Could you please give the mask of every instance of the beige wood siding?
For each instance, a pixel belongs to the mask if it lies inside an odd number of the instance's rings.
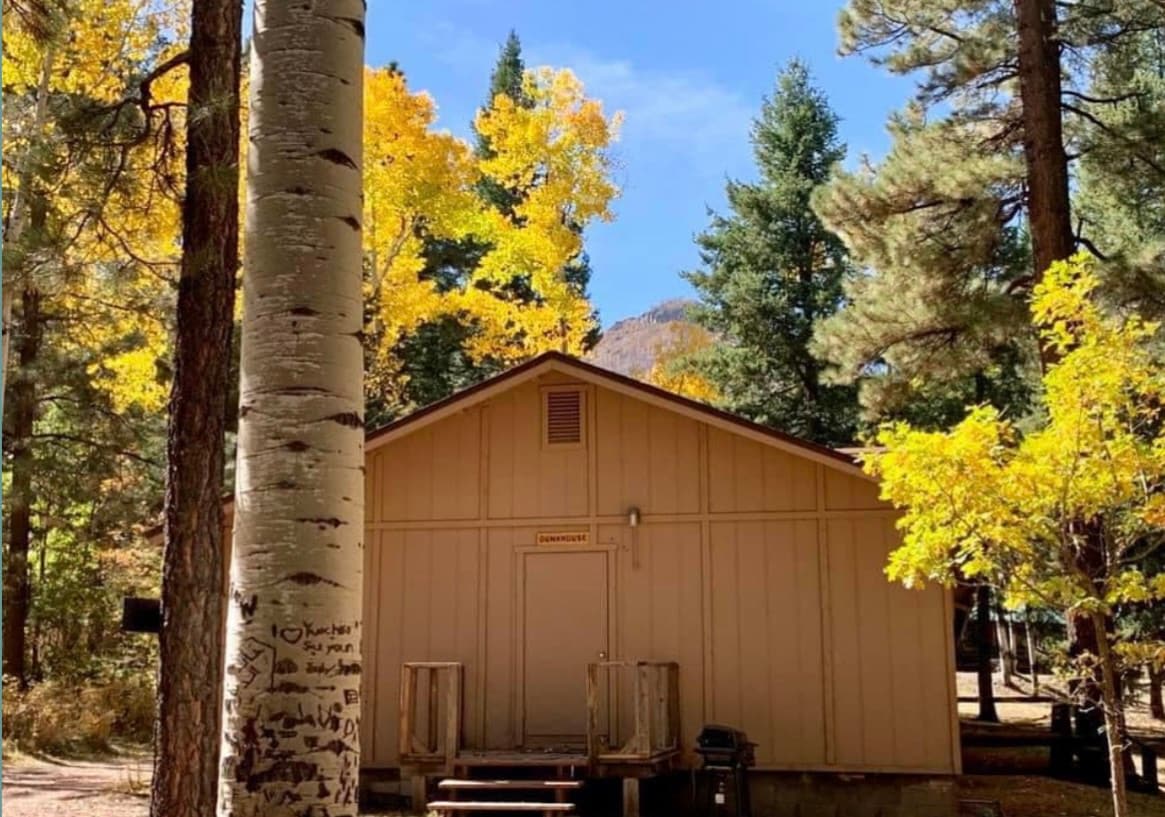
[[[681,735],[695,736],[703,724],[704,664],[702,634],[701,528],[699,522],[650,525],[632,531],[624,525],[600,527],[600,541],[616,543],[618,547],[617,574],[617,638],[615,648],[618,656],[677,662],[680,666]],[[616,708],[617,726],[615,737],[623,741],[632,731],[632,711],[630,705]],[[630,702],[630,681],[626,678],[619,690],[618,701]]]
[[[653,408],[638,400],[599,388],[597,395],[597,461],[598,513],[604,515],[621,515],[633,506],[654,514],[695,514],[699,512],[699,446],[700,424],[690,418]]]
[[[588,594],[569,596],[576,607],[594,595],[596,615],[604,617],[610,657],[677,661],[680,666],[682,739],[689,748],[703,723],[723,722],[743,727],[756,742],[762,768],[948,772],[957,770],[948,593],[934,587],[920,593],[888,585],[882,569],[895,540],[894,518],[872,482],[617,391],[557,374],[518,385],[369,452],[366,572],[364,763],[371,768],[396,766],[400,662],[407,660],[459,660],[466,666],[464,741],[473,748],[512,748],[523,744],[527,703],[543,689],[567,689],[558,677],[540,680],[537,655],[555,627],[526,630],[528,599],[543,617],[555,566],[561,564],[563,588],[580,579],[568,559],[539,561],[535,589],[524,584],[539,533],[584,532],[587,550],[604,553],[605,568],[587,561]],[[555,447],[543,441],[542,404],[545,387],[573,384],[583,390],[583,444]],[[630,729],[626,690],[615,689],[609,718],[615,740]],[[595,650],[603,633],[590,629],[572,662]],[[626,521],[629,508],[639,508],[641,524],[633,530]]]
[[[888,507],[879,497],[878,485],[874,482],[826,468],[824,491],[825,509],[833,511],[842,510],[871,510],[884,509]]]
[[[810,520],[782,522],[732,522],[711,524],[712,651],[711,660],[712,698],[709,720],[731,724],[748,723],[749,737],[758,743],[757,762],[765,766],[805,767],[826,764],[823,692],[823,653],[816,521]]]
[[[833,655],[836,763],[855,768],[943,770],[938,760],[951,753],[952,729],[949,706],[949,668],[947,654],[945,595],[935,587],[925,591],[909,590],[886,582],[883,572],[887,555],[897,540],[892,518],[829,520],[827,530],[830,631]]]
[[[543,445],[541,392],[537,384],[529,383],[521,385],[491,401],[486,408],[489,441],[488,452],[488,479],[489,517],[493,519],[524,519],[548,517],[584,516],[588,510],[587,471],[587,450],[584,446],[556,447]]]
[[[709,454],[710,508],[712,512],[741,512],[811,510],[816,508],[816,465],[808,460],[718,429],[708,429]]]

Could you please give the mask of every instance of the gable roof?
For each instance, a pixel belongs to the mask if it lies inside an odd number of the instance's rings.
[[[818,462],[856,476],[873,479],[861,469],[857,459],[849,453],[803,439],[598,366],[560,352],[550,351],[484,381],[422,408],[393,422],[367,433],[365,443],[366,453],[526,382],[552,371],[568,374],[584,381],[605,387],[725,430]]]
[[[870,480],[876,479],[865,472],[853,454],[864,450],[855,448],[840,450],[809,441],[595,365],[563,353],[550,351],[486,380],[455,393],[388,424],[366,433],[364,449],[366,453],[491,398],[520,384],[552,371],[569,374],[583,381],[603,386],[722,429],[818,462],[851,475]],[[162,534],[162,526],[158,525],[143,533],[150,540]],[[223,508],[232,507],[234,496],[223,496]]]

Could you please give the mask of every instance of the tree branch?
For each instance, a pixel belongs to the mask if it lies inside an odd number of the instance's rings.
[[[105,451],[114,455],[123,457],[154,467],[159,467],[159,463],[149,458],[131,451],[127,451],[113,446],[76,435],[60,433],[33,433],[31,439],[53,442],[78,444]]]
[[[1144,94],[1140,92],[1131,92],[1113,97],[1095,97],[1070,89],[1062,89],[1062,95],[1072,97],[1088,103],[1099,104],[1115,104],[1132,99],[1142,98]]]
[[[1063,102],[1061,106],[1064,110],[1075,114],[1095,125],[1102,130],[1127,145],[1135,148],[1136,144],[1127,137],[1117,131],[1089,112],[1075,106]],[[1132,156],[1165,177],[1165,168],[1150,158],[1143,155],[1135,149]]]

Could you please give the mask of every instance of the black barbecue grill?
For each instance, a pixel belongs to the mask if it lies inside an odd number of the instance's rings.
[[[755,764],[755,743],[749,741],[745,733],[727,726],[710,724],[704,727],[697,738],[696,751],[701,757],[707,792],[708,815],[733,814],[737,817],[750,817],[750,808],[747,769]],[[729,782],[731,778],[732,802],[729,807]]]

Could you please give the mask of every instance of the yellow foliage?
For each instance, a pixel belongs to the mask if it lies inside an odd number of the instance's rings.
[[[473,357],[515,361],[553,348],[577,354],[593,325],[591,304],[564,278],[564,268],[582,249],[577,229],[594,219],[610,219],[609,203],[618,191],[609,180],[610,160],[606,150],[615,137],[617,118],[606,118],[599,103],[584,96],[581,83],[568,71],[530,73],[525,79],[532,107],[523,107],[501,94],[476,118],[477,131],[491,143],[491,157],[478,157],[465,141],[435,129],[436,107],[428,94],[410,92],[403,75],[388,69],[367,69],[365,80],[365,253],[369,270],[367,294],[376,316],[372,334],[379,341],[377,369],[393,371],[392,349],[398,341],[423,323],[444,315],[459,315],[476,325],[468,350]],[[472,240],[486,248],[476,269],[452,291],[439,291],[433,281],[422,279],[424,239]],[[519,194],[514,220],[490,206],[478,193],[482,180],[492,180]],[[504,288],[518,278],[531,289],[533,299],[517,300]]]
[[[701,326],[689,323],[676,323],[671,325],[665,337],[656,343],[653,352],[654,364],[641,378],[645,382],[682,396],[708,403],[714,403],[722,399],[719,391],[693,364],[693,358],[716,343],[714,336]]]
[[[866,469],[881,477],[883,496],[903,509],[903,545],[892,554],[886,573],[910,586],[932,580],[950,583],[958,570],[968,577],[984,576],[1004,586],[1008,605],[1036,604],[1064,609],[1106,610],[1110,604],[1165,598],[1165,575],[1145,576],[1124,561],[1134,547],[1162,536],[1165,481],[1165,438],[1160,413],[1165,397],[1165,370],[1154,356],[1152,342],[1159,328],[1135,316],[1105,314],[1091,298],[1098,283],[1091,261],[1083,254],[1049,269],[1033,295],[1033,314],[1045,342],[1055,346],[1062,357],[1043,376],[1045,420],[1040,428],[1024,436],[992,407],[976,407],[950,432],[922,432],[902,423],[882,427],[877,438],[883,449],[867,457]],[[1079,568],[1077,553],[1100,540],[1104,553],[1103,576],[1090,576]]]
[[[70,0],[59,5],[59,27],[46,43],[37,40],[21,27],[15,15],[5,15],[3,66],[6,102],[17,98],[21,104],[6,108],[3,140],[5,192],[21,184],[20,171],[34,155],[42,168],[39,185],[48,199],[50,230],[69,239],[19,264],[20,280],[5,280],[6,287],[31,285],[42,292],[54,313],[70,315],[63,344],[82,351],[103,350],[103,357],[89,368],[97,384],[108,392],[117,411],[134,405],[153,412],[165,404],[166,390],[159,382],[157,362],[167,357],[170,292],[165,282],[174,275],[179,254],[180,214],[184,151],[182,114],[178,108],[159,108],[147,123],[134,102],[141,77],[176,54],[179,45],[158,46],[164,41],[181,42],[189,11],[184,2],[142,2],[138,0]],[[98,148],[99,138],[80,149],[57,128],[55,111],[38,121],[35,101],[47,70],[47,93],[58,99],[67,94],[84,103],[98,120],[121,104],[123,128],[150,129],[150,138],[135,139],[132,134],[113,130],[105,137],[127,144],[123,152],[112,145]],[[187,77],[184,67],[159,75],[150,86],[151,102],[157,106],[185,102]],[[101,173],[89,164],[99,161]]]

